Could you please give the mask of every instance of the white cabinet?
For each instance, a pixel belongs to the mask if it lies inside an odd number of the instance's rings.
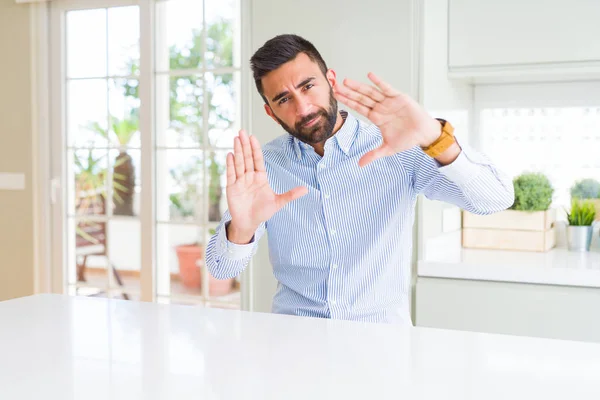
[[[589,288],[566,286],[545,285],[453,279],[425,278],[419,276],[416,289],[416,325],[420,326],[481,332],[600,342],[600,288]]]
[[[600,62],[600,0],[502,0],[449,0],[449,27],[448,31],[449,55],[448,59],[450,72],[511,69],[518,68],[524,70],[552,68],[597,68]]]

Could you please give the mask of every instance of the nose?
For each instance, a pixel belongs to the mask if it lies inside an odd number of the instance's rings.
[[[312,106],[310,102],[302,96],[299,96],[299,97],[296,102],[296,115],[301,117],[309,115],[312,110]]]

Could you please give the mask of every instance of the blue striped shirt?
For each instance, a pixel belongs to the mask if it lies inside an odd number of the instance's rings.
[[[413,225],[417,195],[423,194],[430,199],[445,201],[477,214],[487,214],[505,209],[512,205],[514,196],[512,182],[509,177],[499,172],[485,156],[461,144],[462,152],[452,164],[443,167],[417,147],[375,161],[361,169],[358,165],[359,158],[382,143],[381,131],[374,125],[364,123],[347,112],[341,111],[345,120],[339,131],[325,142],[323,158],[311,147],[287,134],[279,137],[262,147],[269,184],[276,193],[282,193],[300,185],[308,187],[308,194],[290,203],[259,227],[250,244],[238,245],[227,240],[225,227],[231,218],[227,210],[206,248],[206,263],[211,274],[218,279],[230,278],[240,274],[256,251],[258,242],[264,233],[268,233],[269,256],[278,285],[272,306],[273,313],[375,322],[410,323],[409,301],[411,274]]]

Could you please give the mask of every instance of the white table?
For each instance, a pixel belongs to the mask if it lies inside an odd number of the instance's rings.
[[[600,399],[600,345],[588,343],[347,322],[194,307],[51,295],[38,295],[0,303],[0,398],[9,400],[26,399],[66,400],[71,399],[287,399],[487,399],[562,399]]]

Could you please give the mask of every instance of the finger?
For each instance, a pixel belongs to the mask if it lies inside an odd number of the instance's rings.
[[[276,199],[277,203],[279,209],[283,208],[285,205],[307,194],[309,188],[300,186],[293,189],[287,192],[282,194],[276,195]]]
[[[393,88],[392,86],[382,80],[376,75],[374,73],[370,72],[367,77],[376,85],[377,85],[386,96],[394,97],[400,95],[401,93]]]
[[[257,138],[255,136],[251,136],[250,139],[250,143],[251,143],[254,160],[254,162],[255,170],[264,172],[265,170],[264,160],[263,157],[262,150],[259,143]]]
[[[372,110],[370,108],[350,98],[339,92],[334,92],[334,97],[339,101],[345,104],[352,109],[356,111],[369,119],[369,114]]]
[[[254,167],[253,154],[252,148],[247,134],[243,129],[239,131],[239,135],[242,146],[242,150],[244,155],[244,163],[246,172],[254,172]]]
[[[383,147],[380,147],[367,153],[359,160],[359,167],[363,167],[371,163],[372,162],[384,157],[388,156],[390,154],[387,148]]]
[[[227,155],[226,160],[227,180],[227,184],[228,186],[233,185],[236,181],[236,175],[234,163],[234,157],[233,155],[230,151]]]
[[[240,139],[237,135],[234,139],[234,159],[236,175],[237,179],[239,179],[244,176],[245,172],[244,158]]]
[[[371,99],[375,102],[380,102],[384,100],[386,96],[382,92],[370,85],[369,85],[346,78],[344,81],[344,85],[353,90]]]
[[[345,88],[339,87],[337,89],[337,93],[342,95],[359,103],[369,108],[373,108],[378,104],[375,100],[370,97],[359,92],[351,88]]]

